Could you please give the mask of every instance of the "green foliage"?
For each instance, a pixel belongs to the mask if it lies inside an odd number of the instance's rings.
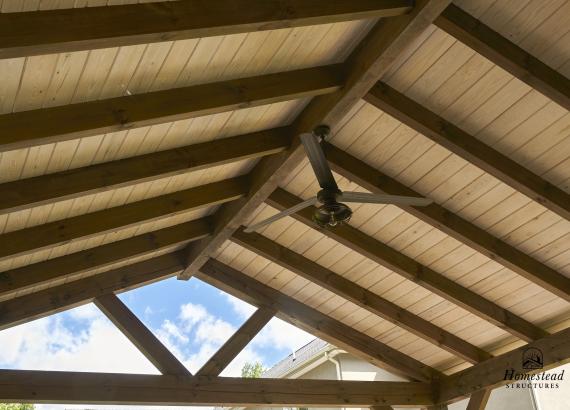
[[[265,370],[260,362],[258,362],[252,363],[246,362],[243,367],[241,371],[241,373],[242,377],[247,378],[259,378]]]
[[[0,410],[34,410],[35,406],[32,404],[12,403],[0,403]]]

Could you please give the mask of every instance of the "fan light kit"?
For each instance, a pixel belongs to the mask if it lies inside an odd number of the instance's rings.
[[[433,202],[427,198],[365,193],[366,192],[344,192],[339,189],[326,158],[325,154],[320,144],[330,135],[330,128],[325,125],[320,125],[311,133],[302,134],[300,138],[321,189],[316,196],[300,203],[258,223],[248,226],[244,232],[250,232],[310,206],[316,206],[312,218],[315,223],[322,227],[333,227],[348,222],[352,215],[352,209],[342,202],[384,204],[391,204],[405,206],[427,206]]]

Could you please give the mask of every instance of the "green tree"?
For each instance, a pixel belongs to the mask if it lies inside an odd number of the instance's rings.
[[[34,410],[35,408],[36,407],[32,404],[14,403],[0,403],[0,410]]]
[[[252,363],[248,362],[246,362],[243,367],[241,371],[241,373],[242,377],[247,378],[257,378],[261,377],[261,376],[264,371],[263,365],[259,362]]]

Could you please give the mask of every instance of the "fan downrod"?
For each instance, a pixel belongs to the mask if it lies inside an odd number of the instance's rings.
[[[327,125],[322,124],[317,126],[313,129],[313,134],[317,137],[321,139],[321,141],[325,139],[330,135],[331,131],[330,127]]]

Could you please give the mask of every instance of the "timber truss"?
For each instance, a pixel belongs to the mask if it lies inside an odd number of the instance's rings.
[[[311,221],[311,208],[292,215],[297,220],[523,340],[525,345],[497,357],[262,235],[243,232],[244,219],[263,203],[282,210],[302,200],[277,186],[304,157],[298,135],[322,123],[333,124],[363,99],[566,219],[570,219],[570,198],[566,193],[381,81],[382,76],[402,51],[432,23],[565,108],[570,109],[570,81],[446,0],[352,0],[348,2],[288,0],[278,2],[249,0],[200,2],[200,8],[190,1],[6,14],[0,15],[0,59],[238,33],[380,17],[380,20],[343,63],[95,101],[0,115],[0,152],[243,108],[304,97],[313,98],[291,125],[21,180],[0,184],[0,213],[22,210],[246,159],[261,159],[249,174],[177,192],[0,235],[0,260],[29,254],[65,243],[212,205],[222,205],[214,215],[0,273],[0,330],[93,301],[164,375],[139,375],[0,370],[0,401],[172,405],[375,407],[379,410],[404,405],[438,407],[471,395],[470,409],[483,409],[492,389],[504,383],[505,368],[528,372],[520,367],[522,350],[533,346],[543,351],[545,370],[570,360],[570,328],[552,334],[350,226],[322,230]],[[184,280],[194,276],[258,307],[257,311],[195,375],[191,374],[118,298],[115,294],[174,276]],[[218,375],[274,315],[358,356],[408,379],[404,382],[329,381],[225,378]],[[473,364],[464,370],[448,376],[324,314],[215,259],[211,255],[228,239]],[[438,204],[405,210],[565,300],[570,302],[570,279]],[[418,193],[327,142],[324,148],[334,171],[373,192],[412,196]],[[83,276],[93,268],[103,273]],[[161,256],[143,257],[161,249]],[[134,260],[118,268],[111,265]]]

